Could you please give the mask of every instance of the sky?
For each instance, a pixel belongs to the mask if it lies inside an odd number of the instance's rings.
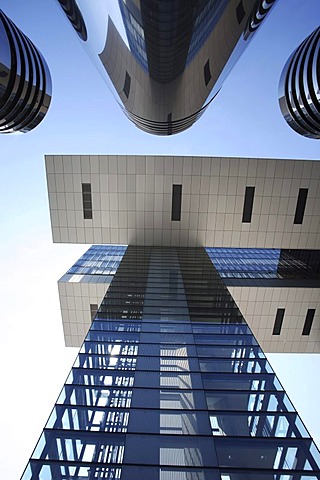
[[[55,0],[0,0],[0,7],[35,44],[46,58],[53,79],[53,98],[47,117],[34,131],[23,135],[1,135],[0,140],[0,173],[2,192],[2,206],[0,214],[0,240],[2,254],[0,296],[2,331],[0,338],[1,391],[0,400],[1,424],[0,433],[0,461],[2,478],[13,480],[20,478],[78,351],[64,346],[57,286],[57,281],[88,246],[52,244],[43,154],[162,154],[312,159],[320,159],[320,142],[299,136],[288,127],[281,115],[278,105],[278,82],[283,67],[291,52],[320,24],[319,0],[279,0],[268,18],[231,72],[221,91],[201,118],[190,130],[173,137],[155,137],[138,130],[124,115],[83,49],[77,36],[67,22]],[[319,446],[320,442],[319,394],[320,355],[274,355],[268,356],[282,383]]]

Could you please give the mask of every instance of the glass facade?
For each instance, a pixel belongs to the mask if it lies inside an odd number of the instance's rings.
[[[207,247],[206,251],[222,279],[225,279],[312,279],[320,279],[320,252],[313,250],[295,250],[247,248],[221,248]],[[127,248],[125,245],[93,245],[86,251],[68,271],[67,274],[88,275],[114,275]]]
[[[83,344],[79,354],[23,475],[23,480],[61,480],[103,478],[107,479],[212,480],[311,480],[320,479],[320,460],[318,451],[223,282],[204,249],[145,247],[129,246],[126,251]]]
[[[68,271],[67,274],[84,275],[113,275],[115,274],[125,252],[127,247],[119,245],[92,245],[77,261]]]
[[[319,260],[320,256],[318,251],[274,249],[244,248],[221,248],[207,247],[206,251],[219,273],[223,279],[252,279],[275,280],[304,280],[303,286],[307,286],[305,280],[312,280],[320,282],[320,275]],[[281,285],[285,286],[284,281]]]

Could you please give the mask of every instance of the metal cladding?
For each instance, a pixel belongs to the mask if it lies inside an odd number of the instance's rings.
[[[51,100],[51,94],[52,90],[50,73],[47,64],[39,51],[30,40],[27,36],[23,34],[7,16],[0,9],[0,133],[27,132],[33,129],[42,121],[48,110]]]
[[[244,38],[247,40],[251,34],[255,33],[270,10],[275,2],[275,0],[260,0],[257,4],[255,9],[251,16],[251,17],[248,22],[247,27],[244,34]]]
[[[320,37],[320,26],[301,43],[301,44],[292,54],[288,60],[282,72],[279,87],[279,102],[282,113],[286,121],[292,129],[304,136],[315,139],[320,139]]]
[[[115,1],[97,0],[90,2],[86,0],[56,0],[80,38],[83,45],[127,117],[139,128],[148,133],[159,135],[173,135],[186,130],[195,123],[218,93],[231,70],[277,0],[156,0],[121,0]]]
[[[65,12],[69,20],[81,39],[85,42],[87,39],[87,31],[86,26],[81,13],[77,4],[75,0],[58,0],[61,6]]]

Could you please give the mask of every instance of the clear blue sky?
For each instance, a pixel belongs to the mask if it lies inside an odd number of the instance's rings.
[[[299,44],[320,22],[319,0],[279,0],[274,10],[236,65],[216,99],[194,127],[175,137],[154,137],[140,131],[126,119],[81,46],[77,36],[68,24],[55,0],[1,0],[0,6],[32,40],[39,48],[47,60],[53,77],[53,101],[47,117],[35,131],[25,135],[0,136],[2,204],[1,217],[2,276],[0,282],[2,334],[0,340],[2,394],[0,398],[1,426],[1,476],[7,480],[17,480],[24,468],[76,355],[76,350],[64,348],[56,281],[87,247],[74,245],[53,245],[51,238],[43,155],[47,153],[168,154],[285,158],[320,159],[320,142],[299,137],[287,126],[280,113],[277,100],[278,81],[284,64],[290,54]],[[270,359],[281,380],[316,440],[320,445],[319,396],[320,356],[272,355]]]

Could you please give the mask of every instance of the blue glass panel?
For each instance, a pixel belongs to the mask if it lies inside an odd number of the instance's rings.
[[[271,374],[248,374],[244,373],[234,374],[220,374],[206,373],[202,375],[203,384],[205,389],[228,390],[244,390],[242,391],[250,390],[282,390],[281,385],[275,375]]]
[[[233,413],[228,414],[224,413],[218,413],[214,414],[210,414],[210,420],[213,436],[234,436],[263,437],[308,438],[309,436],[306,430],[295,413],[287,414],[265,414],[263,413],[246,415]]]
[[[60,460],[106,463],[122,463],[124,451],[125,436],[116,433],[110,434],[106,433],[102,436],[99,432],[92,432],[88,433],[69,430],[68,431],[60,430],[44,430],[41,442],[33,454],[32,458],[37,459]]]
[[[230,334],[226,335],[222,334],[221,335],[207,334],[194,334],[194,340],[196,344],[222,345],[258,345],[256,339],[251,335],[243,335],[239,336]]]
[[[132,389],[128,388],[117,388],[95,387],[72,385],[67,385],[66,383],[57,401],[57,404],[81,405],[91,407],[111,407],[115,408],[119,407],[126,408],[130,407],[132,398]]]
[[[196,349],[199,357],[213,357],[238,358],[266,358],[260,347],[239,347],[217,346],[197,346]]]
[[[319,458],[312,455],[310,451],[311,442],[310,439],[260,439],[256,438],[248,439],[244,439],[240,442],[235,439],[215,437],[215,444],[220,467],[230,467],[254,469],[257,468],[263,469],[286,470],[302,470],[311,471],[315,469],[319,469]]]
[[[268,362],[264,359],[258,359],[254,360],[242,359],[235,360],[231,359],[207,359],[203,360],[199,360],[200,370],[205,373],[206,372],[214,372],[255,373],[274,373]]]

